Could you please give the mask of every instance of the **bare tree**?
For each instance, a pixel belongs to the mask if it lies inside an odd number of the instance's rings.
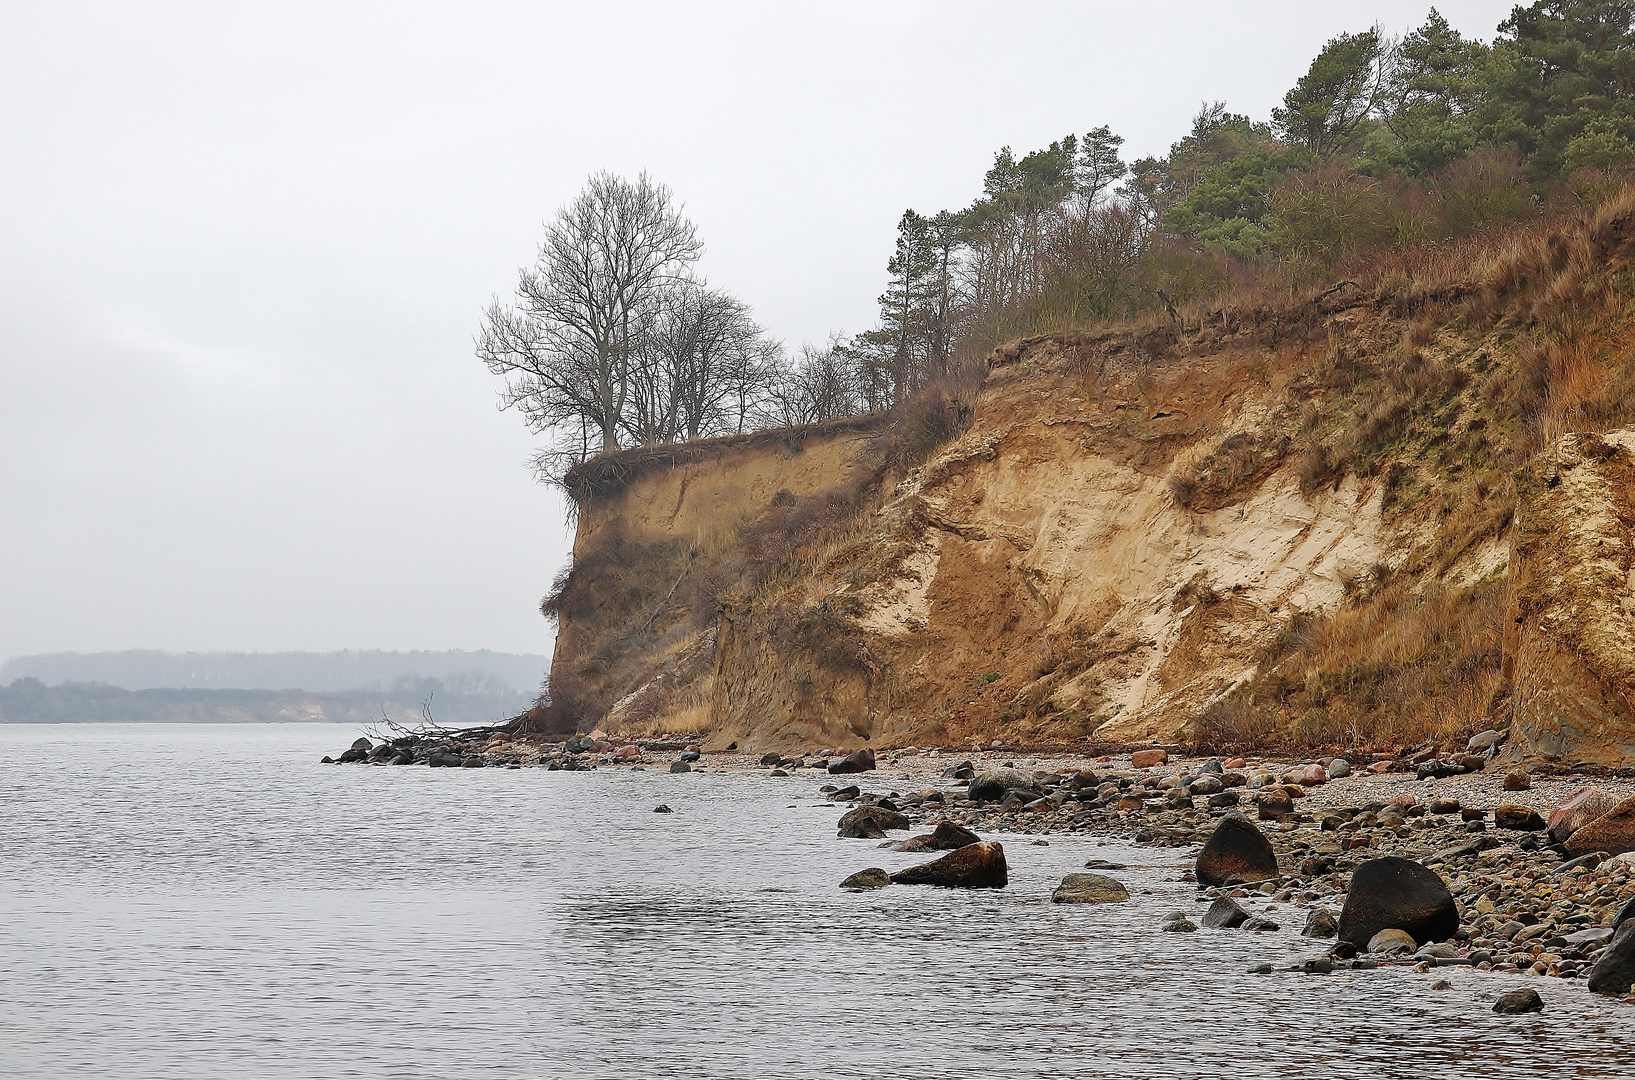
[[[493,300],[476,343],[478,355],[493,373],[505,378],[502,407],[518,407],[533,431],[579,426],[581,436],[596,435],[602,452],[616,449],[646,339],[659,310],[661,293],[686,281],[703,248],[694,226],[682,213],[668,188],[641,174],[634,183],[605,171],[592,174],[583,192],[549,223],[534,266],[522,269],[514,305]]]
[[[858,414],[864,407],[858,373],[850,353],[840,339],[832,338],[825,347],[803,345],[800,356],[772,381],[756,419],[765,426],[799,426]]]
[[[646,444],[670,442],[741,430],[745,413],[761,387],[766,342],[747,305],[727,292],[690,284],[667,291],[659,300],[647,334],[625,422],[626,429],[636,442]]]

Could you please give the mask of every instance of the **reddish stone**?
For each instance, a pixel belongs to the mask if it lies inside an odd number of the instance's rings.
[[[850,774],[873,770],[876,766],[874,750],[865,748],[833,761],[832,759],[826,770],[831,774]]]
[[[1160,749],[1137,751],[1131,754],[1131,763],[1133,768],[1149,768],[1165,764],[1168,760],[1167,751]]]
[[[1240,757],[1236,757],[1227,760],[1222,763],[1223,769],[1231,770],[1244,768],[1247,764],[1246,760]]]
[[[1383,761],[1377,761],[1367,766],[1368,771],[1378,774],[1382,774],[1390,770],[1393,762],[1388,760]]]
[[[960,848],[930,863],[908,868],[892,875],[892,880],[899,884],[922,884],[948,887],[1003,888],[1008,884],[1007,866],[1001,843],[993,842],[981,842]]]
[[[1294,768],[1285,773],[1282,779],[1285,784],[1291,784],[1307,787],[1316,786],[1327,782],[1327,772],[1321,765],[1312,764]]]
[[[1572,856],[1601,850],[1614,855],[1635,850],[1635,795],[1620,802],[1608,812],[1572,833],[1564,845]]]
[[[640,751],[637,746],[631,744],[621,747],[617,752],[617,756],[622,759],[629,759],[639,757]]]
[[[1575,832],[1611,811],[1617,804],[1616,798],[1602,789],[1591,787],[1584,787],[1575,792],[1560,804],[1548,817],[1547,824],[1552,840],[1557,843],[1563,843]]]
[[[1276,856],[1269,842],[1255,825],[1239,813],[1232,812],[1222,818],[1197,858],[1195,868],[1196,879],[1204,885],[1219,886],[1231,883],[1253,883],[1278,876],[1279,870]]]

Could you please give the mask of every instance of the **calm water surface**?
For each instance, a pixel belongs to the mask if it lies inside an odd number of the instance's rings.
[[[1048,847],[1004,836],[1013,882],[1001,893],[899,887],[856,895],[835,888],[842,876],[867,866],[899,867],[920,859],[834,838],[835,809],[818,801],[819,777],[318,766],[356,734],[334,726],[0,725],[0,1074],[8,1077],[323,1078],[621,1077],[707,1078],[972,1076],[993,1077],[1635,1077],[1635,1007],[1595,1000],[1578,985],[1457,970],[1247,977],[1252,961],[1285,962],[1318,950],[1292,933],[1157,932],[1168,909],[1202,910],[1176,871],[1186,854],[1052,837]],[[1052,907],[1050,888],[1092,856],[1127,862],[1131,904]],[[1503,1018],[1490,1013],[1492,994],[1523,984],[1540,989],[1545,1014]]]

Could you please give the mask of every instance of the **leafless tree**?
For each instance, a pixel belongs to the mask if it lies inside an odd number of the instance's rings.
[[[864,404],[855,363],[840,340],[832,339],[825,347],[803,345],[800,356],[772,381],[758,415],[759,421],[768,426],[797,426],[853,415],[863,411]]]
[[[670,442],[742,430],[745,412],[762,389],[766,340],[745,303],[725,291],[708,289],[699,284],[689,284],[667,291],[659,298],[636,370],[625,426],[634,441],[643,444]]]
[[[657,318],[663,293],[686,282],[703,249],[693,224],[684,216],[668,188],[642,174],[633,182],[604,171],[591,176],[584,191],[549,222],[535,264],[522,270],[514,304],[505,305],[497,297],[485,313],[485,323],[477,339],[477,354],[494,374],[504,377],[503,407],[518,407],[533,431],[578,427],[587,452],[592,434],[603,451],[616,450],[647,336]]]

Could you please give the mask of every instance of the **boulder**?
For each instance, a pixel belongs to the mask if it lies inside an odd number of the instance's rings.
[[[776,766],[782,763],[783,757],[781,753],[775,751],[764,753],[760,759],[761,766]]]
[[[1159,748],[1151,750],[1137,751],[1131,754],[1131,764],[1133,768],[1141,769],[1154,767],[1168,763],[1168,752]]]
[[[484,759],[478,756],[472,755],[463,759],[461,763],[461,767],[466,768],[481,768],[485,767],[485,763]]]
[[[336,760],[340,763],[347,763],[366,760],[369,752],[368,749],[359,747],[355,745],[344,752]]]
[[[888,886],[892,880],[890,876],[885,870],[878,868],[870,868],[851,875],[842,881],[840,887],[852,890],[865,890],[882,888]]]
[[[913,837],[904,842],[902,850],[906,852],[923,851],[943,851],[954,850],[981,842],[981,838],[973,832],[949,821],[941,821],[931,834]]]
[[[1338,921],[1335,915],[1326,909],[1318,908],[1311,912],[1302,931],[1303,936],[1315,938],[1335,938],[1338,933]]]
[[[701,757],[701,753],[698,749],[688,748],[677,755],[677,760],[687,762],[698,761]]]
[[[1434,814],[1443,815],[1460,813],[1461,805],[1457,799],[1438,798],[1430,800],[1429,807],[1429,812]]]
[[[366,737],[360,737],[352,743],[350,749],[356,750],[360,749],[367,753],[373,746],[371,740]]]
[[[1166,932],[1194,932],[1199,928],[1187,918],[1165,920],[1160,926],[1160,930]]]
[[[912,827],[910,819],[900,812],[875,805],[861,806],[849,811],[840,818],[838,824],[838,837],[846,838],[883,839],[887,830],[906,830]]]
[[[691,765],[685,761],[678,760],[671,763],[668,771],[673,774],[688,773],[692,771]]]
[[[1345,758],[1334,758],[1326,768],[1327,778],[1331,780],[1345,778],[1352,774],[1352,766]]]
[[[1052,903],[1116,903],[1129,901],[1129,893],[1123,884],[1112,878],[1092,873],[1073,873],[1066,876],[1051,897]]]
[[[1382,929],[1399,929],[1421,942],[1448,940],[1458,931],[1459,918],[1454,899],[1440,876],[1419,863],[1400,857],[1389,856],[1363,862],[1354,870],[1339,922],[1339,938],[1362,948]]]
[[[1588,983],[1589,990],[1595,993],[1621,995],[1629,993],[1635,984],[1635,920],[1626,920],[1615,932],[1611,942],[1591,970]]]
[[[1543,1011],[1544,1005],[1536,990],[1525,988],[1507,992],[1499,996],[1494,1005],[1492,1012],[1503,1014],[1521,1014]]]
[[[1249,913],[1229,897],[1220,897],[1213,902],[1200,921],[1202,926],[1209,928],[1236,928],[1244,924],[1250,917]]]
[[[1278,787],[1264,790],[1260,795],[1256,796],[1257,813],[1260,820],[1279,820],[1293,811],[1293,800],[1285,788]]]
[[[1282,777],[1282,783],[1297,785],[1303,787],[1310,787],[1320,785],[1326,782],[1328,778],[1327,772],[1321,765],[1311,764],[1288,770]]]
[[[1007,865],[1001,843],[988,841],[965,846],[929,863],[907,868],[891,876],[893,882],[900,884],[922,884],[947,887],[1002,888],[1008,884]]]
[[[1529,790],[1532,786],[1530,774],[1524,771],[1514,771],[1507,774],[1502,781],[1503,789],[1507,791],[1520,791]]]
[[[876,766],[874,751],[868,747],[846,755],[838,760],[831,760],[826,770],[831,774],[850,774],[873,770]]]
[[[412,765],[414,762],[414,757],[412,753],[406,749],[397,751],[390,759],[388,764],[395,765]]]
[[[1635,914],[1635,897],[1633,897],[1623,905],[1615,916],[1611,925],[1611,930],[1616,931]]]
[[[666,814],[673,813],[673,811],[668,805],[660,804],[654,807],[653,812]]]
[[[1279,876],[1279,869],[1276,856],[1269,842],[1256,826],[1241,814],[1232,811],[1222,818],[1197,857],[1195,871],[1199,883],[1211,886],[1221,886],[1233,881],[1245,883],[1261,881]]]
[[[1280,927],[1276,922],[1268,918],[1258,916],[1249,918],[1241,925],[1241,929],[1249,931],[1277,931]]]
[[[1495,824],[1497,828],[1522,831],[1543,831],[1546,826],[1544,819],[1531,807],[1518,804],[1509,804],[1498,807],[1494,812]]]
[[[1195,779],[1185,787],[1190,796],[1211,796],[1221,793],[1225,787],[1218,775],[1205,774]]]
[[[974,801],[980,802],[999,801],[1009,792],[1015,790],[1038,796],[1040,792],[1039,786],[1032,776],[1012,768],[1001,768],[983,772],[971,780],[968,789],[968,796]]]
[[[445,749],[433,749],[429,755],[428,764],[432,767],[460,767],[463,761],[461,756]]]
[[[1564,843],[1578,830],[1611,811],[1617,804],[1615,797],[1600,788],[1586,787],[1574,792],[1551,812],[1547,820],[1547,826],[1553,843]]]
[[[1635,795],[1620,802],[1608,812],[1573,832],[1565,844],[1567,851],[1574,855],[1600,850],[1612,855],[1635,851]]]
[[[1491,749],[1503,739],[1503,735],[1495,730],[1487,730],[1471,737],[1468,741],[1466,749],[1467,753],[1482,753]]]
[[[1076,772],[1071,778],[1070,782],[1073,789],[1089,789],[1098,787],[1101,781],[1099,777],[1093,770],[1084,769]]]
[[[1367,943],[1365,951],[1372,953],[1393,954],[1410,954],[1416,952],[1417,944],[1412,936],[1401,930],[1387,927],[1371,936]]]

